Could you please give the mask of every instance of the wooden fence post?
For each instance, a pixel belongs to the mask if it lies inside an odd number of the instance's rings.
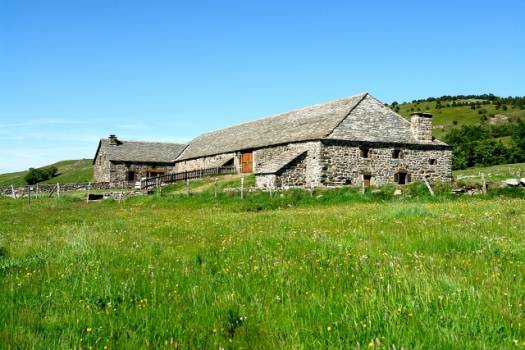
[[[424,174],[423,179],[425,184],[431,195],[431,196],[435,196],[435,194],[428,181],[425,175]]]
[[[36,197],[38,200],[39,194],[39,185],[37,182],[36,187]]]
[[[188,196],[190,195],[189,180],[190,179],[186,178],[186,191]]]
[[[59,199],[60,195],[60,185],[61,184],[57,183],[57,196]]]
[[[241,194],[241,201],[244,197],[244,177],[241,177],[240,184],[241,182],[241,191],[240,196]]]
[[[485,178],[485,174],[483,173],[481,173],[482,190],[482,193],[485,194],[486,194],[487,190],[486,182]]]
[[[16,199],[16,194],[14,188],[13,184],[12,186],[11,184],[11,188],[12,198],[15,199]]]
[[[362,174],[361,177],[361,193],[364,194],[365,192],[364,174]]]
[[[31,188],[29,184],[27,187],[28,199],[29,206],[31,203]]]
[[[214,183],[214,198],[217,198],[217,178],[215,178]]]

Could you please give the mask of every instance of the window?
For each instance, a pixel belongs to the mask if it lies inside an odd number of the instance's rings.
[[[370,152],[369,148],[360,148],[361,158],[369,158],[370,154]]]
[[[403,159],[403,155],[402,151],[398,149],[394,149],[392,152],[392,158],[397,159]]]
[[[429,164],[432,165],[436,165],[437,164],[437,160],[435,159],[429,159]]]
[[[129,171],[128,173],[127,180],[130,181],[135,181],[135,172],[133,171]]]

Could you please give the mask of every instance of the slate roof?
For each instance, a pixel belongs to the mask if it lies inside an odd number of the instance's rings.
[[[320,139],[328,135],[348,114],[367,94],[363,93],[358,95],[322,104],[315,105],[274,116],[240,124],[227,128],[203,134],[192,140],[186,149],[176,161],[230,152],[246,149],[253,149],[273,145],[301,141]]]
[[[386,142],[413,144],[430,144],[426,142],[416,140],[410,130],[410,123],[401,116],[388,108],[367,93],[362,93],[353,96],[307,107],[289,112],[244,123],[200,135],[190,142],[177,161],[197,158],[219,154],[294,142],[328,139],[338,139],[355,141]],[[440,141],[434,140],[430,145],[447,145]],[[368,103],[362,103],[365,99]]]
[[[272,174],[276,173],[297,158],[307,152],[306,150],[290,150],[282,153],[263,164],[256,169],[256,174]]]
[[[158,163],[173,163],[175,159],[179,156],[186,146],[185,144],[168,143],[160,142],[129,141],[125,140],[118,140],[118,145],[110,145],[108,139],[101,139],[94,160],[95,161],[100,149],[105,150],[106,159],[113,161],[145,162]]]

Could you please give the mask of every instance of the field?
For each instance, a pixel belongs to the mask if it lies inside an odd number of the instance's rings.
[[[58,169],[58,174],[57,176],[41,183],[85,183],[93,181],[93,171],[92,160],[88,159],[83,159],[79,160],[67,160],[48,165],[56,166]],[[17,186],[21,185],[25,185],[24,176],[26,175],[26,171],[0,174],[0,186],[6,186],[13,185]]]
[[[430,199],[419,185],[407,189],[401,197],[390,196],[391,188],[364,195],[349,189],[308,193],[293,191],[282,194],[248,193],[242,202],[237,194],[212,195],[209,189],[192,195],[172,194],[133,198],[121,203],[110,201],[88,203],[72,197],[38,199],[31,202],[0,198],[0,348],[68,349],[201,348],[288,349],[292,348],[462,349],[525,348],[525,194],[523,189],[499,190],[484,197],[453,197],[443,192]],[[183,191],[174,186],[171,193]]]
[[[481,173],[483,173],[487,181],[499,182],[500,181],[511,178],[521,178],[525,177],[525,163],[518,163],[514,164],[499,165],[484,167],[477,167],[454,171],[453,175],[458,179],[465,182],[481,182]]]

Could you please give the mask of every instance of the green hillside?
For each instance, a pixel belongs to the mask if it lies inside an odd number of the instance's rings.
[[[67,160],[48,165],[49,166],[56,166],[58,169],[58,174],[57,176],[41,183],[76,183],[89,182],[93,181],[93,168],[91,159],[83,159],[79,160]],[[12,173],[0,174],[0,186],[6,186],[13,185],[17,186],[25,184],[24,177],[28,171],[22,171]]]
[[[424,100],[420,100],[402,103],[393,103],[389,106],[394,109],[405,118],[410,119],[410,114],[416,111],[428,112],[433,114],[434,134],[437,138],[441,138],[453,128],[457,128],[463,125],[492,125],[515,121],[521,118],[525,118],[525,112],[523,98],[514,98],[509,101],[510,99],[492,96],[492,100],[488,98],[460,98],[464,96],[446,96],[438,98],[428,98]],[[498,122],[498,115],[508,117],[508,120],[500,119]],[[509,139],[502,139],[503,143]]]

